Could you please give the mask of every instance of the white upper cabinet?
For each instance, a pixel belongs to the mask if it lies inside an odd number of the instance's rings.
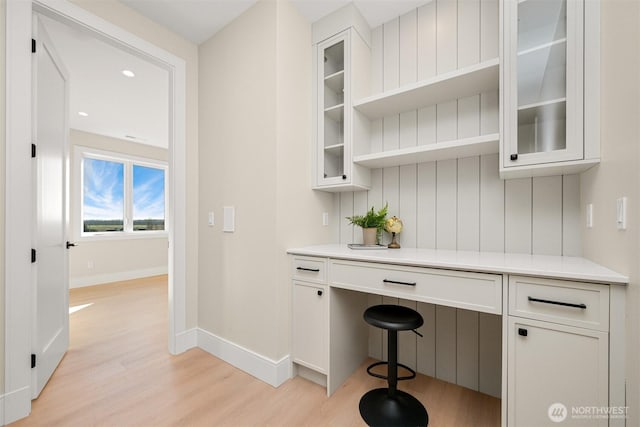
[[[362,96],[364,87],[363,76],[368,76],[367,68],[369,63],[368,47],[356,31],[350,28],[316,45],[316,87],[317,163],[315,188],[328,191],[348,191],[368,189],[370,180],[369,170],[352,163],[352,156],[355,150],[353,132],[352,99],[356,93]]]
[[[503,178],[574,173],[587,169],[599,161],[598,135],[590,135],[585,139],[585,120],[592,120],[585,116],[585,102],[598,102],[597,93],[584,89],[595,83],[588,67],[597,67],[597,54],[586,55],[586,51],[598,46],[586,46],[585,32],[598,32],[598,24],[592,19],[593,14],[583,0],[503,0],[502,62],[503,68],[501,87],[502,107],[501,174]],[[595,133],[597,128],[587,130]]]

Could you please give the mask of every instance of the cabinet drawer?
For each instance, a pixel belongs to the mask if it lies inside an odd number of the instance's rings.
[[[292,262],[292,266],[293,270],[292,275],[293,279],[326,283],[326,269],[327,264],[326,259],[322,258],[294,256]]]
[[[604,331],[609,331],[609,289],[608,285],[590,284],[559,280],[510,276],[509,281],[509,314],[515,316]]]
[[[331,286],[345,289],[413,300],[489,313],[502,314],[502,276],[491,274],[463,272],[424,268],[374,264],[373,263],[332,260],[329,267]]]

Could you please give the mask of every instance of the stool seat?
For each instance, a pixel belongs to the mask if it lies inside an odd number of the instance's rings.
[[[422,316],[414,310],[400,305],[388,305],[384,304],[370,307],[364,312],[364,320],[368,323],[372,325],[383,329],[399,331],[404,330],[413,330],[422,326],[424,322]]]

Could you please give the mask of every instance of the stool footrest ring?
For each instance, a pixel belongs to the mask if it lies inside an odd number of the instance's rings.
[[[378,378],[388,380],[388,376],[383,375],[372,372],[371,371],[372,368],[383,365],[388,365],[388,361],[382,361],[371,364],[367,368],[367,373],[372,376]],[[416,377],[416,372],[409,367],[403,364],[397,363],[397,367],[402,367],[410,372],[410,375],[400,377],[396,377],[398,381],[403,380],[407,380],[412,379]]]

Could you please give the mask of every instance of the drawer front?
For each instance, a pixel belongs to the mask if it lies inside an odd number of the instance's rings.
[[[330,286],[364,292],[419,301],[489,313],[502,314],[502,276],[491,274],[463,272],[424,268],[376,264],[372,263],[331,260],[329,269],[330,273]]]
[[[299,280],[312,281],[322,283],[326,283],[326,279],[327,263],[326,259],[322,258],[294,256],[292,262],[292,266],[293,270],[292,275],[293,278]]]
[[[509,315],[552,322],[603,331],[609,331],[609,289],[607,285],[581,283],[561,280],[546,279],[517,276],[509,276]]]

